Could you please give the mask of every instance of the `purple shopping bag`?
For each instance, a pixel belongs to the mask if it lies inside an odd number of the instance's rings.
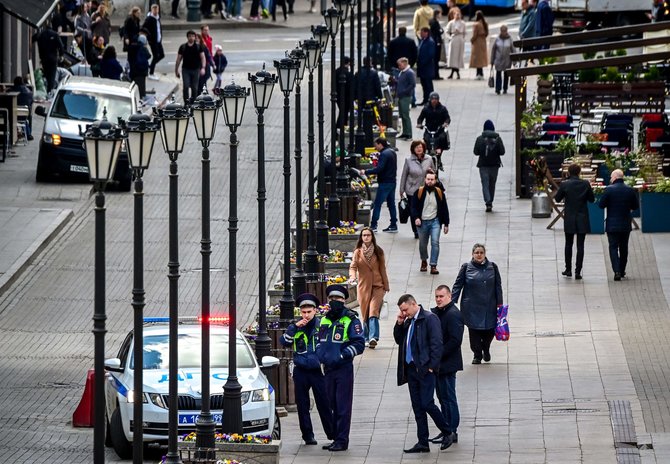
[[[503,341],[507,341],[510,337],[510,332],[507,318],[508,316],[508,305],[504,304],[497,308],[497,324],[495,330],[495,334],[496,340]]]

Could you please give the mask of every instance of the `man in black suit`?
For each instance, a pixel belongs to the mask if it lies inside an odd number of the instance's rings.
[[[156,3],[151,6],[151,10],[147,16],[142,27],[148,31],[148,39],[151,50],[152,59],[149,71],[149,79],[156,80],[159,78],[155,75],[155,68],[157,63],[165,57],[164,50],[162,44],[162,29],[160,11],[160,5]]]
[[[615,282],[626,276],[626,268],[628,256],[628,243],[631,230],[631,212],[639,208],[639,200],[634,189],[626,185],[623,180],[624,174],[622,170],[616,169],[611,173],[610,184],[605,190],[598,203],[599,207],[607,210],[606,229],[609,246],[609,251]]]
[[[448,425],[444,417],[434,401],[436,375],[439,370],[441,356],[443,351],[442,334],[439,318],[434,314],[423,309],[411,294],[403,294],[398,301],[399,311],[393,333],[395,341],[399,345],[398,356],[398,385],[408,384],[412,407],[417,425],[418,442],[411,448],[403,450],[407,453],[422,453],[429,452],[429,433],[427,415],[431,417],[442,433],[441,446],[442,451],[453,444],[453,438]]]
[[[464,322],[462,314],[452,299],[450,288],[446,285],[439,285],[435,291],[436,307],[431,308],[431,312],[439,317],[441,326],[443,342],[443,349],[440,362],[440,367],[436,382],[436,389],[442,412],[449,427],[454,443],[458,442],[457,428],[460,422],[460,417],[456,393],[456,373],[463,370],[461,347],[464,329]],[[440,443],[444,436],[440,434],[429,441],[435,443]]]
[[[572,250],[575,234],[577,238],[577,251],[575,267],[575,280],[583,279],[581,274],[584,254],[584,247],[585,235],[590,232],[590,226],[587,202],[595,202],[593,191],[589,182],[580,178],[581,167],[573,162],[568,168],[569,178],[561,183],[554,199],[557,203],[564,200],[564,207],[565,259],[565,270],[561,274],[567,277],[572,277]]]
[[[407,28],[403,26],[398,28],[398,36],[393,39],[389,42],[387,57],[391,67],[395,67],[399,58],[407,58],[410,68],[415,65],[417,58],[417,45],[415,41],[407,37],[406,36]]]

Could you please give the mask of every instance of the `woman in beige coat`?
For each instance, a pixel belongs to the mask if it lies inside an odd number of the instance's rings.
[[[488,25],[481,11],[476,11],[475,22],[473,26],[471,42],[472,45],[470,61],[470,68],[476,68],[476,80],[484,80],[483,72],[483,68],[489,65],[487,49]]]
[[[453,78],[454,73],[456,73],[457,79],[460,79],[460,74],[459,70],[464,67],[464,51],[466,31],[466,25],[462,18],[460,10],[455,10],[453,19],[449,21],[446,27],[446,34],[449,39],[449,50],[447,66],[452,70],[448,77],[449,79]]]
[[[379,339],[379,319],[385,293],[389,291],[389,286],[383,249],[376,244],[374,233],[369,227],[364,227],[361,232],[352,259],[349,270],[350,284],[358,283],[357,297],[365,330],[366,345],[373,349],[377,346]]]

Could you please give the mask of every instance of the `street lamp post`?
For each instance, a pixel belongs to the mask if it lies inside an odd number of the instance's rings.
[[[302,158],[302,147],[301,135],[302,131],[301,118],[301,82],[304,76],[307,62],[307,54],[300,48],[295,48],[289,53],[289,57],[299,63],[298,73],[296,74],[295,93],[295,167],[296,217],[295,221],[296,225],[296,267],[293,276],[293,294],[295,298],[306,292],[306,279],[303,267],[303,243],[302,212],[302,172],[301,168]]]
[[[170,161],[169,186],[169,257],[168,268],[169,290],[169,331],[168,416],[168,451],[166,457],[166,463],[173,464],[182,463],[177,450],[178,428],[178,298],[179,261],[178,222],[178,167],[177,162],[179,154],[183,151],[190,115],[189,109],[175,102],[173,97],[172,102],[162,109],[155,109],[157,115],[161,122],[161,138],[164,150],[168,153]]]
[[[249,88],[237,85],[233,82],[222,89],[223,108],[225,123],[230,131],[230,183],[229,190],[230,194],[229,221],[229,289],[229,348],[228,377],[224,387],[223,411],[225,411],[222,423],[222,432],[228,434],[236,433],[242,435],[243,429],[241,398],[241,385],[238,380],[237,373],[237,361],[236,354],[237,350],[236,323],[236,239],[238,227],[237,208],[237,148],[239,143],[236,132],[242,121],[246,99],[249,94]]]
[[[357,102],[357,120],[354,147],[355,145],[355,151],[361,155],[365,153],[365,134],[363,130],[363,108],[365,103],[360,97]],[[362,64],[362,4],[363,0],[356,0],[357,6],[357,18],[358,22],[357,37],[357,68],[358,76],[361,76]],[[356,80],[357,89],[355,93],[360,96],[362,83],[360,78]]]
[[[305,273],[313,275],[318,273],[318,255],[316,243],[316,236],[314,210],[314,203],[315,199],[314,190],[314,162],[315,164],[314,149],[315,142],[314,133],[314,71],[320,61],[321,53],[321,47],[319,42],[309,38],[302,43],[302,47],[307,57],[307,68],[309,72],[308,91],[308,133],[307,137],[308,149],[308,180],[308,200],[309,204],[308,211],[308,247],[305,253]]]
[[[130,116],[127,122],[120,119],[119,122],[125,131],[127,140],[126,145],[130,164],[132,168],[134,180],[134,254],[132,304],[134,311],[134,344],[133,356],[134,368],[133,375],[134,379],[133,424],[133,462],[139,464],[143,463],[143,309],[145,305],[143,274],[144,270],[143,259],[143,182],[142,178],[145,170],[149,167],[156,134],[159,129],[158,121],[152,121],[149,116],[139,112]]]
[[[335,41],[342,16],[339,10],[331,6],[324,14],[324,18],[329,29],[331,37],[331,158],[330,181],[330,193],[328,201],[328,227],[338,227],[340,219],[340,200],[337,194],[336,183],[337,172],[336,159],[336,141],[337,137],[336,118],[337,90]]]
[[[324,93],[323,84],[323,54],[326,50],[330,36],[329,30],[326,25],[318,25],[312,27],[312,33],[315,39],[319,42],[320,48],[320,54],[318,64],[318,105],[317,110],[319,163],[318,185],[319,203],[319,220],[316,225],[316,248],[319,254],[329,254],[329,229],[326,222],[325,203],[325,156],[324,127],[324,106],[323,97]]]
[[[351,9],[350,16],[350,56],[353,64],[354,60],[354,35],[356,28],[356,19],[354,9],[359,2],[359,0],[350,0],[350,5]],[[352,101],[348,102],[350,105],[350,111],[348,116],[349,122],[349,128],[348,151],[351,155],[355,151],[354,137],[355,113],[354,111],[353,95],[351,95]],[[354,68],[352,63],[351,69],[352,77],[354,72]],[[360,62],[360,55],[356,63]]]
[[[201,226],[202,231],[201,240],[202,271],[201,300],[201,411],[196,421],[196,449],[215,448],[215,434],[216,424],[210,410],[211,399],[210,382],[210,265],[211,247],[210,224],[210,158],[209,145],[215,134],[218,113],[222,104],[221,100],[213,98],[204,88],[202,94],[196,97],[191,107],[193,122],[197,137],[202,146],[202,179],[201,184],[202,192],[201,199],[202,203]]]
[[[269,106],[275,84],[278,78],[265,70],[265,63],[263,69],[255,74],[249,74],[248,78],[251,83],[252,93],[257,115],[258,173],[258,243],[259,265],[259,325],[257,337],[255,341],[256,357],[260,363],[263,357],[271,354],[271,340],[268,334],[266,316],[266,293],[267,285],[266,281],[265,216],[266,189],[265,182],[265,151],[264,128],[264,112]]]
[[[83,135],[86,149],[90,178],[94,183],[94,188],[96,192],[95,207],[95,248],[94,311],[93,320],[95,388],[94,417],[94,464],[103,464],[105,451],[105,395],[104,391],[105,379],[104,365],[106,324],[105,267],[105,201],[104,190],[108,181],[113,177],[123,138],[120,128],[107,121],[105,109],[102,120],[87,126],[86,131]]]
[[[290,101],[289,97],[296,81],[296,76],[299,71],[300,63],[288,57],[274,62],[279,78],[280,89],[284,96],[284,102],[283,106],[284,112],[283,118],[284,132],[284,161],[283,165],[284,171],[284,255],[284,269],[283,273],[284,281],[284,287],[282,296],[279,303],[280,307],[280,319],[285,323],[294,318],[294,301],[291,292],[290,242],[290,149]]]
[[[348,116],[344,111],[346,103],[346,73],[342,72],[337,78],[339,103],[339,108],[341,113],[340,123],[338,129],[339,143],[339,165],[336,172],[334,163],[332,173],[337,172],[336,188],[339,193],[340,202],[350,189],[348,176],[345,170],[345,136],[344,129]],[[350,0],[335,0],[335,4],[340,14],[340,66],[344,66],[345,50],[345,25],[350,8]],[[342,219],[339,213],[338,222],[335,227],[339,226],[339,220]],[[336,158],[333,150],[333,163]]]

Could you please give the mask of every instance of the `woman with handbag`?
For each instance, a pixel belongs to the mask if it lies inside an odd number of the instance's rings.
[[[389,283],[386,268],[384,252],[376,243],[375,235],[370,227],[364,227],[361,231],[352,259],[349,270],[349,284],[357,284],[357,298],[361,312],[361,318],[364,324],[365,345],[373,349],[377,346],[379,339],[379,319],[385,295],[389,290]]]
[[[493,45],[491,55],[491,66],[495,68],[495,92],[499,95],[502,88],[504,94],[507,93],[509,78],[506,73],[512,66],[511,54],[515,53],[516,51],[506,25],[500,26],[500,33]]]
[[[475,17],[475,22],[472,31],[472,36],[470,40],[472,45],[470,61],[469,67],[476,69],[476,80],[484,80],[483,69],[488,66],[487,40],[488,34],[488,25],[481,11],[477,11]]]
[[[460,308],[469,333],[470,347],[474,354],[472,364],[481,364],[482,359],[486,362],[491,361],[490,346],[494,336],[497,323],[497,308],[503,305],[503,296],[501,278],[497,265],[486,258],[486,250],[483,244],[476,243],[472,249],[472,260],[462,265],[452,289],[452,301],[457,302],[461,298]]]
[[[411,153],[410,157],[405,159],[399,189],[401,199],[403,198],[408,199],[412,197],[422,184],[428,170],[436,171],[435,163],[432,157],[426,155],[427,151],[426,143],[422,140],[416,140],[411,143],[410,148]],[[408,222],[410,222],[415,239],[419,238],[418,232],[413,220]]]

